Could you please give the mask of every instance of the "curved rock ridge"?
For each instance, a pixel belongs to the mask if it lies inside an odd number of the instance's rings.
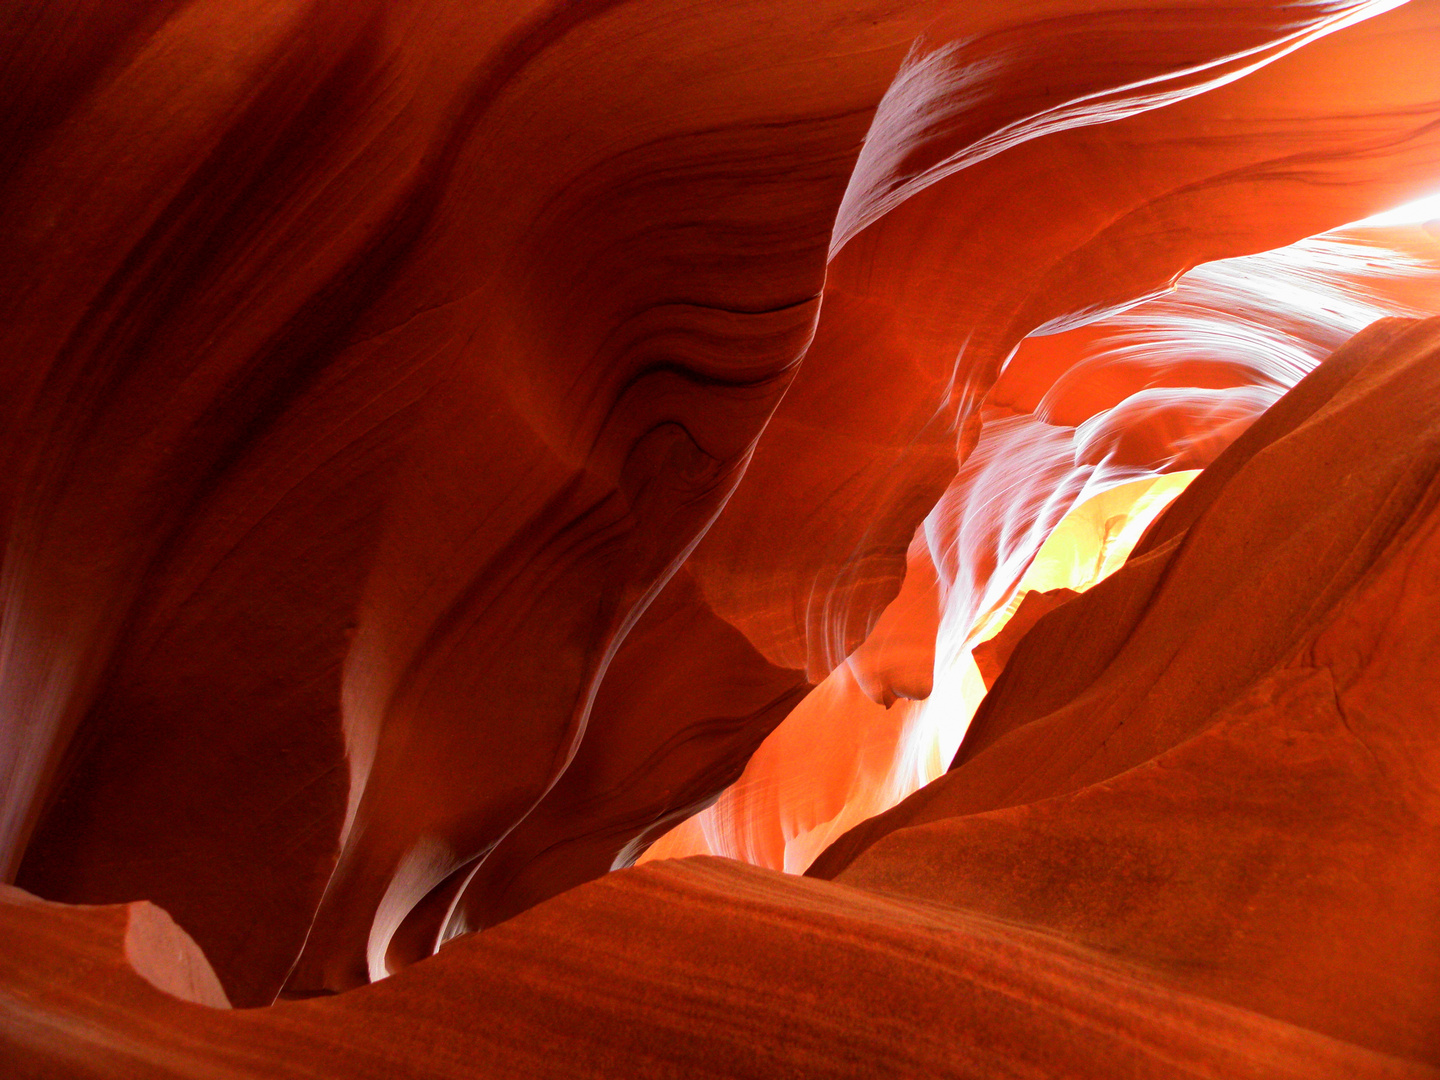
[[[1179,280],[1175,291],[1084,328],[1022,340],[986,404],[999,414],[1036,409],[1045,396],[1048,420],[1083,425],[1085,452],[1065,484],[1032,472],[1027,493],[1011,496],[1011,506],[1048,507],[1027,533],[1019,530],[1006,550],[1016,577],[1066,507],[1069,489],[1083,481],[1085,494],[1136,475],[1203,465],[1346,335],[1387,314],[1416,315],[1436,310],[1439,255],[1433,231],[1411,226],[1381,231],[1369,228],[1315,237],[1287,248],[1205,266]],[[690,561],[697,568],[723,543],[731,521],[749,573],[768,566],[786,574],[817,532],[825,540],[854,526],[874,530],[888,521],[856,493],[867,469],[891,485],[924,466],[913,430],[897,435],[900,458],[876,465],[874,440],[837,429],[837,416],[872,425],[886,421],[853,395],[853,383],[835,380],[806,405],[799,396],[808,384],[805,366],[762,438],[745,484]],[[857,697],[850,706],[831,705],[831,724],[858,734],[852,746],[868,759],[850,811],[876,812],[936,774],[958,740],[979,687],[963,673],[945,702],[925,711],[928,722],[902,727],[904,712],[882,719]],[[807,811],[796,818],[793,799],[807,801],[816,790],[782,774],[754,789],[740,802],[765,811],[738,810],[704,842],[694,833],[674,851],[719,853],[799,869],[812,854],[781,857],[777,836],[815,818]],[[782,660],[755,664],[742,680],[736,668],[697,668],[685,700],[708,703],[687,714],[676,707],[651,716],[656,748],[678,731],[731,730],[736,718],[750,712],[743,700],[726,701],[731,682],[768,678]],[[992,509],[971,519],[978,533],[955,550],[967,551],[965,574],[977,574],[969,599],[952,587],[956,600],[1004,603],[1015,580],[991,571],[998,556],[984,531],[1004,516]],[[654,826],[625,847],[614,838],[595,838],[590,866],[619,865],[687,808],[678,800],[619,808],[616,819],[650,820]],[[485,925],[522,898],[535,897],[537,880],[550,874],[550,893],[577,883],[582,875],[537,867],[520,871],[514,900],[496,902],[491,877],[462,903]],[[849,610],[846,590],[803,575],[794,591],[797,612],[823,600],[824,620]],[[769,477],[760,479],[767,452],[797,411],[809,412]],[[649,639],[661,648],[647,662],[658,669],[705,648],[668,637]],[[778,576],[749,594],[774,617],[786,587]],[[814,510],[815,476],[834,475],[835,500]],[[790,676],[796,695],[834,660],[838,645],[814,668]],[[799,738],[789,759],[813,776],[813,756]],[[1056,438],[1053,470],[1070,469],[1070,448]],[[514,847],[544,848],[553,838],[516,836]],[[967,636],[972,623],[952,616],[949,638]],[[952,452],[948,442],[930,461],[943,473]],[[847,566],[867,557],[864,543],[849,548]],[[771,535],[762,526],[778,513],[789,520]],[[953,504],[964,482],[954,481],[940,505]],[[735,622],[759,641],[750,616]],[[767,490],[790,492],[781,502],[759,495]],[[963,665],[963,647],[952,644],[953,662]],[[852,761],[824,784],[840,784]],[[1085,378],[1061,379],[1075,365]],[[894,266],[897,282],[913,268]],[[854,357],[874,355],[856,342]],[[894,399],[892,366],[885,396]],[[750,745],[765,734],[758,724]]]
[[[1116,960],[998,920],[702,857],[636,869],[582,887],[485,934],[470,936],[393,978],[332,998],[234,1012],[203,1008],[159,992],[125,966],[100,922],[108,909],[46,921],[32,908],[0,908],[13,949],[3,958],[3,1048],[19,1076],[113,1077],[360,1078],[590,1077],[855,1078],[875,1075],[877,1062],[907,1074],[959,1078],[1010,1072],[1037,1078],[1104,1074],[1120,1062],[1135,1077],[1425,1080],[1436,1071],[1187,992]],[[89,962],[42,982],[33,973],[55,944]],[[480,1018],[476,1002],[505,1002],[504,1011]]]
[[[1440,319],[1377,323],[1305,378],[1173,504],[1126,567],[1042,618],[1016,649],[948,775],[831,848],[816,866],[837,880],[794,876],[709,857],[653,862],[579,886],[376,983],[342,994],[248,1010],[204,1007],[158,990],[125,960],[122,909],[43,904],[11,890],[0,896],[0,1053],[19,1077],[503,1077],[1031,1076],[1415,1078],[1440,1076],[1439,752],[1434,710],[1440,546]],[[1196,678],[1192,651],[1203,650],[1207,678]]]
[[[801,873],[828,843],[862,820],[887,809],[944,772],[995,674],[987,669],[983,649],[1018,622],[1031,626],[1036,597],[1074,596],[1117,569],[1147,526],[1196,474],[1192,471],[1125,483],[1088,498],[1085,476],[1066,490],[1055,472],[1026,475],[1011,422],[989,426],[961,476],[971,499],[943,503],[959,520],[1004,522],[1011,528],[967,538],[991,558],[991,570],[968,591],[964,581],[938,581],[927,529],[916,533],[904,587],[863,646],[790,712],[747,763],[743,774],[713,805],[663,835],[639,860],[719,854],[769,868]],[[1057,525],[1047,519],[1042,499],[1023,501],[1038,492],[1060,505],[1066,497],[1079,503]],[[1003,605],[973,616],[979,590],[992,582]],[[992,454],[985,443],[998,434],[1004,455]],[[1073,464],[1067,453],[1058,475],[1064,477]],[[1006,574],[1016,566],[1023,568],[1018,581]]]
[[[237,1007],[358,988],[632,857],[667,824],[717,796],[794,703],[858,650],[900,592],[911,540],[1006,416],[987,396],[1038,329],[1060,338],[1212,261],[1274,249],[1422,193],[1440,169],[1440,7],[1431,0],[1126,4],[1046,0],[996,4],[612,0],[80,0],[17,14],[0,45],[0,352],[0,858],[7,879],[48,900],[90,905],[153,901],[196,942]],[[1022,388],[1051,410],[1110,409],[1116,424],[1087,427],[1083,466],[1098,472],[1154,460],[1178,432],[1207,433],[1165,467],[1202,463],[1260,407],[1254,394],[1157,396],[1149,385],[1113,400],[1062,383],[1065,364]],[[855,662],[856,684],[880,698],[925,692],[923,635],[900,664]]]
[[[715,853],[777,869],[802,871],[829,841],[860,820],[888,808],[940,774],[953,756],[981,694],[998,673],[970,649],[996,633],[1030,590],[1083,590],[1120,564],[1149,521],[1180,488],[1345,337],[1381,317],[1440,310],[1440,243],[1422,224],[1391,228],[1352,227],[1277,250],[1200,266],[1162,295],[1078,329],[1026,338],[992,390],[979,443],[912,543],[905,586],[865,642],[767,740],[735,786],[703,813],[665,836],[645,858]],[[899,699],[900,712],[882,716],[874,703],[888,708]]]
[[[1433,695],[1440,454],[1440,321],[1386,320],[1362,333],[1303,381],[1172,505],[1130,564],[1095,589],[1042,618],[1017,649],[973,723],[947,776],[853,830],[824,853],[809,873],[884,892],[952,904],[1034,926],[1171,971],[1190,989],[1389,1053],[1440,1063],[1440,903],[1437,899],[1436,769]]]

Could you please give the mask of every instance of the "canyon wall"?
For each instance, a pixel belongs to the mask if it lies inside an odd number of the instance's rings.
[[[1432,1077],[1440,1073],[1440,827],[1435,697],[1440,535],[1440,320],[1377,323],[1305,379],[1177,499],[1124,569],[1043,617],[1017,647],[948,774],[894,809],[848,833],[803,878],[713,857],[658,861],[579,886],[381,981],[337,996],[234,1011],[191,940],[150,905],[83,907],[49,903],[10,888],[0,894],[0,1049],[20,1076],[310,1077],[647,1076],[1037,1076]]]
[[[693,0],[74,0],[12,11],[0,50],[0,860],[6,885],[0,1048],[28,1075],[445,1075],[465,1069],[596,1075],[896,1072],[1081,1071],[1123,1050],[1152,1073],[1181,1060],[1229,1075],[1401,1075],[1434,1064],[1433,764],[1424,747],[1429,446],[1434,324],[1401,321],[1438,310],[1435,225],[1333,230],[1432,190],[1440,173],[1440,2],[1204,3]],[[1204,468],[1115,574],[1034,623],[965,731],[985,682],[948,676],[1017,604],[1046,537],[1092,497]],[[655,849],[747,857],[629,866],[674,825],[725,839]],[[969,1004],[940,1023],[960,979]]]

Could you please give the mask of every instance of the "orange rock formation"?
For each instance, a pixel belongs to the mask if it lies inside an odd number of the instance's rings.
[[[17,1076],[1425,1076],[1440,1068],[1434,475],[1440,465],[1440,238],[1433,224],[1366,225],[1361,219],[1440,186],[1440,2],[82,0],[17,9],[0,40],[0,1064]],[[1088,570],[1044,580],[1044,544],[1074,513],[1126,501]],[[1031,590],[1084,591],[981,655],[1004,665],[966,732],[984,685],[970,656]],[[735,859],[656,859],[624,870],[673,825]],[[1120,562],[1103,557],[1203,468]]]

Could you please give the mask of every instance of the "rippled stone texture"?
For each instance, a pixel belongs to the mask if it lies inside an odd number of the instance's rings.
[[[203,1019],[218,1048],[270,1028],[392,1063],[404,1044],[465,1056],[433,1031],[412,1043],[337,1016],[409,993],[408,970],[466,929],[497,931],[451,946],[463,957],[513,939],[548,979],[521,929],[583,904],[653,881],[723,897],[731,874],[779,896],[838,897],[831,887],[712,867],[720,886],[660,868],[581,889],[527,923],[527,908],[629,861],[665,826],[717,796],[796,702],[843,664],[872,701],[925,693],[923,637],[891,632],[929,584],[903,578],[914,538],[935,512],[1013,557],[1065,512],[1077,470],[1202,465],[1287,384],[1246,363],[1089,364],[1086,341],[1126,342],[1119,310],[1207,262],[1286,246],[1423,192],[1440,170],[1440,5],[1382,3],[1015,3],[578,0],[76,0],[15,10],[0,43],[0,411],[0,862],[6,879],[50,903],[159,906],[189,938],[149,923],[158,952],[201,953],[236,1007],[357,989],[358,997]],[[980,511],[959,479],[1003,460],[1004,432],[1069,425],[1028,501],[1022,536]],[[937,585],[1012,586],[965,545],[966,561],[935,567]],[[119,917],[21,904],[17,925],[117,926]],[[31,1059],[55,1050],[45,1006],[17,1005]],[[1333,333],[1277,315],[1275,332],[1319,348]],[[7,969],[31,1001],[45,1000],[45,971],[31,963]],[[1226,474],[1214,473],[1165,520],[1179,523]],[[307,1054],[277,1034],[268,1044],[303,1069]],[[615,1021],[595,1002],[595,1049]],[[1217,637],[1216,670],[1241,638]],[[982,717],[981,743],[1012,722]]]
[[[151,957],[145,977],[126,937],[138,909],[45,905],[11,890],[0,896],[0,1047],[25,1076],[1102,1076],[1433,1077],[1440,1065],[1440,797],[1434,708],[1440,598],[1440,320],[1373,326],[1297,387],[1194,485],[1152,532],[1150,552],[1043,618],[1015,651],[949,775],[835,845],[804,879],[709,858],[664,861],[606,876],[454,943],[387,980],[335,997],[234,1012],[160,992],[182,985]]]

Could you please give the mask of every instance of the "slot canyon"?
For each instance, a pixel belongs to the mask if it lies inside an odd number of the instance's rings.
[[[1246,1078],[1440,1080],[1440,0],[9,0],[0,19],[0,1076],[39,1080],[459,1080],[471,1078]]]

